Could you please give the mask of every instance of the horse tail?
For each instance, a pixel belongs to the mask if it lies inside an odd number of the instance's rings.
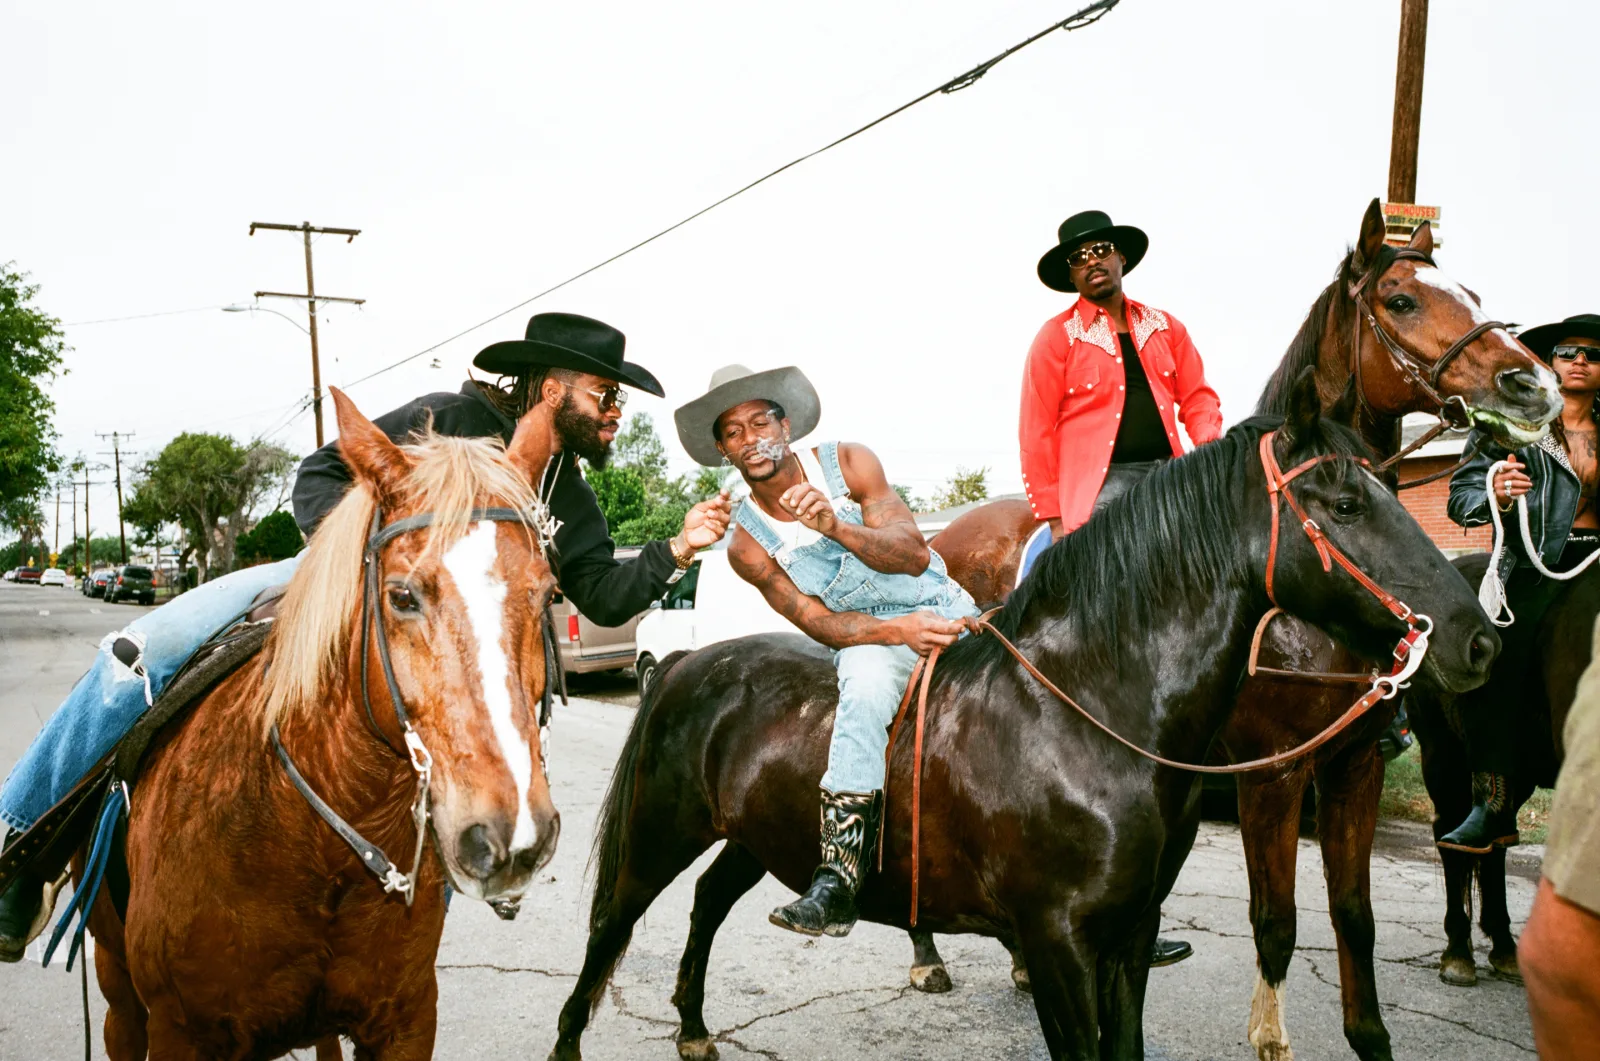
[[[669,672],[688,653],[678,650],[666,656],[659,665],[658,676],[639,706],[630,732],[625,741],[604,799],[590,860],[590,870],[594,879],[594,890],[591,908],[590,929],[594,933],[611,909],[617,883],[627,856],[627,841],[640,758],[644,743],[644,735],[655,706],[660,699]]]

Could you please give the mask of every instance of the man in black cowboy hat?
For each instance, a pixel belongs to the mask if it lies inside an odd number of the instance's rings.
[[[648,543],[635,560],[619,563],[596,497],[577,469],[580,457],[596,468],[606,464],[630,386],[660,397],[664,392],[652,373],[623,359],[625,339],[621,332],[601,322],[575,314],[545,313],[530,318],[524,339],[494,343],[475,357],[474,366],[500,378],[497,386],[469,379],[458,393],[427,394],[373,421],[397,442],[432,422],[433,430],[445,435],[510,439],[521,416],[542,403],[549,409],[554,433],[554,456],[539,491],[558,523],[553,560],[563,593],[592,621],[605,626],[620,625],[650,605],[692,562],[694,552],[719,540],[729,524],[730,508],[726,498],[715,498],[692,507],[679,534],[669,541]],[[307,458],[300,467],[293,498],[296,519],[307,536],[342,497],[351,480],[335,440]]]
[[[1452,476],[1447,513],[1465,528],[1489,523],[1491,503],[1501,510],[1508,544],[1498,573],[1513,622],[1500,630],[1501,650],[1487,683],[1457,700],[1473,775],[1474,806],[1465,821],[1438,839],[1439,846],[1480,854],[1518,842],[1517,807],[1520,721],[1529,686],[1538,683],[1539,622],[1568,582],[1543,577],[1534,566],[1535,558],[1549,571],[1565,573],[1600,548],[1600,514],[1595,499],[1600,470],[1597,448],[1600,420],[1600,314],[1579,314],[1563,321],[1527,329],[1517,338],[1555,370],[1564,402],[1563,412],[1539,441],[1509,454],[1476,428],[1467,444],[1478,443],[1478,455]],[[1528,556],[1513,510],[1517,498],[1526,496],[1530,532],[1539,556]],[[1506,461],[1487,492],[1484,481],[1490,467],[1499,460]]]

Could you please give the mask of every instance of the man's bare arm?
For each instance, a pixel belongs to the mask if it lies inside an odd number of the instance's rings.
[[[864,526],[836,519],[826,496],[813,485],[794,487],[785,497],[794,496],[790,510],[807,525],[838,542],[874,570],[887,574],[922,575],[931,562],[926,542],[908,507],[891,487],[877,457],[865,446],[841,443],[839,450],[841,469],[852,497],[862,506]]]
[[[771,607],[812,638],[829,647],[837,649],[862,644],[901,644],[904,639],[894,636],[892,624],[860,612],[833,612],[815,597],[802,593],[779,564],[741,529],[729,549],[729,561],[735,572],[761,592]]]

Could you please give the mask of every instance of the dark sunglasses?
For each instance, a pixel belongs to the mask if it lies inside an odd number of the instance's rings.
[[[1600,348],[1571,345],[1553,347],[1552,353],[1555,359],[1567,362],[1573,362],[1581,356],[1587,364],[1600,364]]]
[[[1103,260],[1115,253],[1117,249],[1114,243],[1107,241],[1099,241],[1076,249],[1067,255],[1067,261],[1071,267],[1081,267],[1093,261]]]
[[[628,401],[628,393],[615,384],[609,384],[597,389],[579,388],[574,384],[566,384],[569,388],[578,389],[596,399],[599,410],[603,412],[610,409],[621,411]]]

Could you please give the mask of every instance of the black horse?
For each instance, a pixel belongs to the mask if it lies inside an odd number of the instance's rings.
[[[1590,663],[1593,631],[1600,613],[1600,570],[1597,566],[1576,577],[1551,603],[1538,626],[1538,667],[1521,702],[1505,706],[1520,718],[1516,804],[1520,807],[1538,787],[1553,787],[1564,756],[1562,733],[1581,675]],[[1505,851],[1498,846],[1487,856],[1440,848],[1446,888],[1446,947],[1440,958],[1440,980],[1456,986],[1472,986],[1478,981],[1471,937],[1472,883],[1476,876],[1479,892],[1479,926],[1491,942],[1490,967],[1500,976],[1520,981],[1516,942],[1507,905]],[[1428,688],[1408,693],[1406,707],[1420,744],[1423,779],[1435,810],[1434,832],[1436,839],[1461,822],[1472,808],[1471,769],[1459,716],[1449,696]],[[1478,552],[1453,561],[1470,585],[1479,585],[1487,568],[1488,554]]]
[[[1472,593],[1383,484],[1356,464],[1366,448],[1350,430],[1322,420],[1309,376],[1286,422],[1258,417],[1163,469],[1051,549],[993,622],[1040,670],[1119,734],[1167,758],[1199,764],[1231,710],[1255,626],[1268,607],[1270,527],[1281,521],[1273,580],[1278,603],[1372,658],[1387,657],[1407,627],[1351,576],[1325,565],[1288,505],[1275,521],[1258,447],[1265,433],[1281,467],[1336,454],[1296,479],[1291,491],[1358,567],[1435,623],[1424,673],[1451,691],[1480,684],[1499,643]],[[1151,947],[1164,900],[1190,850],[1198,823],[1198,775],[1156,765],[1113,741],[1048,693],[987,633],[966,638],[939,660],[928,706],[921,818],[919,928],[997,937],[1022,955],[1052,1058],[1142,1058],[1142,1009]],[[767,634],[719,644],[679,659],[640,709],[612,779],[596,841],[596,880],[586,961],[561,1015],[553,1059],[578,1059],[580,1036],[640,916],[674,878],[720,839],[728,842],[699,881],[676,993],[682,1058],[717,1057],[701,1011],[711,938],[735,902],[769,872],[797,891],[809,882],[819,835],[814,793],[825,765],[837,682],[826,651],[802,638]],[[912,740],[900,740],[891,756],[882,871],[868,874],[858,900],[864,919],[909,927]]]

